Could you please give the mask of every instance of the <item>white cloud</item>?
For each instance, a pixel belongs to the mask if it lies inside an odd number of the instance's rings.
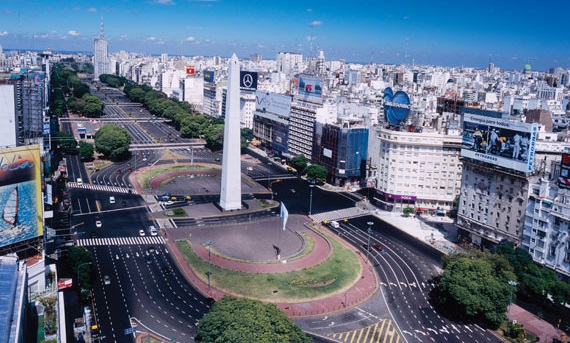
[[[0,31],[0,36],[5,36],[9,33],[7,31]]]
[[[128,39],[128,35],[124,34],[120,36],[120,40],[127,40]]]
[[[164,5],[173,5],[175,4],[173,0],[153,0],[152,3]]]
[[[318,21],[314,21],[309,24],[311,26],[317,26],[322,25],[322,22],[317,20]]]
[[[68,30],[68,35],[73,36],[79,36],[79,33],[78,32],[74,30],[70,30],[69,32]]]
[[[97,9],[93,7],[91,7],[86,10],[89,12],[97,12]]]
[[[264,49],[267,47],[262,44],[258,44],[257,48],[260,49]]]
[[[191,36],[190,36],[184,39],[186,40],[184,41],[191,42],[195,41],[195,37]]]
[[[149,41],[154,41],[157,39],[153,36],[151,36],[146,39]]]

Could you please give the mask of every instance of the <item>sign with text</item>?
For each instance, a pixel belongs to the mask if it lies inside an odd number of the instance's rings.
[[[195,66],[186,66],[186,75],[194,75],[195,73]]]
[[[203,77],[205,82],[208,82],[213,83],[215,79],[215,72],[213,71],[205,70],[203,73]]]

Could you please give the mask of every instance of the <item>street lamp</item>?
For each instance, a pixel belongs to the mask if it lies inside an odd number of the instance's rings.
[[[372,230],[371,226],[375,224],[374,223],[370,221],[368,223],[367,221],[368,229],[368,238],[367,251],[367,255],[366,256],[368,262],[368,260],[370,249],[370,237]]]
[[[214,243],[213,241],[209,240],[204,244],[208,247],[208,292],[210,292],[210,287],[211,269],[211,263],[210,265],[211,257],[211,247]]]
[[[266,188],[270,189],[271,187],[270,183],[271,173],[271,168],[270,170],[272,163],[270,162],[268,162],[268,174],[267,183],[268,187]]]
[[[512,280],[508,280],[508,284],[511,286],[510,289],[510,293],[509,304],[508,309],[507,318],[510,322],[510,310],[512,303],[512,292],[513,288],[517,286],[518,283],[516,281]]]
[[[80,288],[81,291],[80,281],[79,272],[81,267],[85,265],[90,265],[93,263],[91,262],[86,262],[79,264],[77,268],[77,275],[78,281],[78,285]]]
[[[312,205],[313,191],[314,185],[310,184],[309,186],[310,190],[310,202],[309,211],[309,215],[312,215]]]

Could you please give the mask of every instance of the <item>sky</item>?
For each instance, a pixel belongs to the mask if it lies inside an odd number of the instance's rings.
[[[84,0],[80,1],[54,0],[0,0],[0,44],[5,49],[25,49],[63,51],[93,51],[93,38],[99,34],[102,16],[104,24],[104,36],[109,42],[109,52],[125,51],[148,54],[196,55],[229,57],[234,52],[242,59],[258,52],[265,59],[275,59],[277,52],[298,52],[308,57],[317,55],[319,50],[323,51],[327,60],[344,59],[348,62],[453,66],[484,68],[491,62],[501,69],[522,70],[525,63],[530,63],[533,70],[545,71],[551,67],[570,68],[570,27],[567,23],[570,0],[544,0],[540,2],[505,0],[454,1],[432,0],[385,1],[293,0]]]

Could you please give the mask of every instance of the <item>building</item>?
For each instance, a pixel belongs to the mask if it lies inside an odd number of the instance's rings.
[[[203,114],[214,117],[218,117],[221,116],[222,106],[222,91],[217,83],[211,82],[204,82],[203,91],[203,105],[202,110]]]
[[[302,54],[286,52],[280,52],[277,54],[276,61],[277,71],[284,74],[289,75],[293,74],[302,70],[303,58]]]
[[[366,161],[368,153],[368,141],[369,129],[359,124],[354,124],[346,121],[341,124],[323,124],[319,122],[316,123],[314,148],[313,155],[313,161],[327,169],[329,182],[336,185],[349,187],[352,186],[360,186],[366,175]]]
[[[400,131],[379,127],[374,132],[371,144],[379,146],[371,151],[378,151],[378,155],[370,154],[370,165],[377,166],[378,174],[376,182],[376,194],[374,199],[381,208],[400,211],[407,206],[415,207],[417,212],[435,214],[439,211],[443,213],[452,209],[455,199],[460,192],[461,182],[462,165],[459,159],[461,142],[461,136],[452,134],[442,134],[434,131],[412,132]]]
[[[297,100],[291,104],[291,111],[289,128],[288,147],[289,154],[293,157],[300,155],[304,155],[308,160],[312,160],[312,154],[314,130],[315,121],[317,110],[320,106],[315,103]]]
[[[108,41],[104,38],[103,21],[101,17],[101,28],[100,35],[94,39],[94,54],[93,58],[94,74],[94,80],[98,80],[101,74],[106,74],[110,72],[110,64],[108,56]]]
[[[27,278],[26,269],[24,261],[18,261],[17,257],[11,256],[0,256],[0,299],[3,299],[0,303],[0,336],[0,342],[5,343],[11,342],[18,343],[26,342],[31,337],[26,337],[28,296]]]
[[[566,280],[570,282],[570,190],[566,182],[567,178],[561,178],[560,172],[564,170],[567,175],[570,162],[569,155],[562,156],[563,162],[560,169],[560,162],[556,171],[552,173],[550,178],[535,177],[531,180],[528,203],[526,207],[521,247],[528,251],[536,263],[552,269]]]

